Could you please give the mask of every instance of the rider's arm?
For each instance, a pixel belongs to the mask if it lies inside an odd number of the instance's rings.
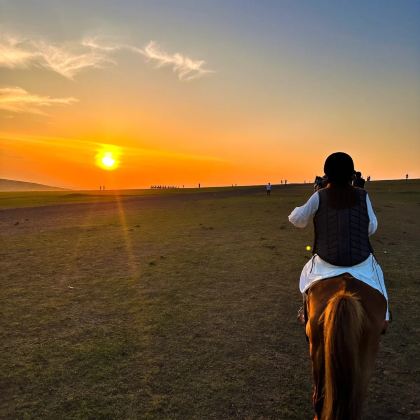
[[[376,232],[378,225],[377,219],[372,207],[371,201],[370,200],[368,194],[366,194],[366,202],[369,219],[369,223],[368,232],[369,236],[374,234]]]
[[[313,217],[318,209],[319,205],[319,197],[317,192],[315,192],[304,205],[300,207],[296,207],[288,217],[290,222],[297,227],[302,228],[306,227],[308,223]]]

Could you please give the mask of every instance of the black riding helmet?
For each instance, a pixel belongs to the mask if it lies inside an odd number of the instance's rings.
[[[354,169],[354,164],[352,158],[347,154],[343,152],[336,152],[327,157],[324,166],[324,171],[330,183],[343,185],[348,184],[351,180],[355,172]]]

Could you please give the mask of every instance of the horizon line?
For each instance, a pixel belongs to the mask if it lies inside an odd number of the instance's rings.
[[[164,188],[152,188],[153,185],[146,187],[118,188],[111,188],[102,190],[95,188],[72,188],[43,184],[32,181],[27,181],[5,178],[0,178],[0,181],[4,181],[13,182],[33,184],[50,188],[56,188],[57,190],[42,189],[36,190],[37,189],[27,190],[0,190],[0,192],[49,192],[47,191],[55,192],[59,192],[59,190],[66,191],[84,191],[88,192],[95,191],[107,192],[112,191],[122,191],[153,190],[179,190],[194,189],[225,188],[261,187],[263,187],[267,184],[241,184],[219,185],[212,185],[202,186],[201,183],[197,183],[196,186],[190,186],[168,185],[159,184]],[[394,178],[392,179],[378,179],[367,181],[367,183],[393,181],[419,181],[420,178]],[[290,185],[313,185],[313,182],[288,182],[286,183],[271,183],[272,187],[284,187]]]

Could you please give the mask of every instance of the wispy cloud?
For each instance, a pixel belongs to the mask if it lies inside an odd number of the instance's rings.
[[[82,40],[81,44],[86,47],[93,49],[110,52],[125,48],[130,48],[130,46],[126,46],[122,44],[118,44],[109,42],[104,42],[104,40],[97,37],[87,37]]]
[[[205,68],[206,64],[205,60],[197,60],[180,53],[169,53],[163,50],[155,41],[151,41],[142,48],[127,44],[103,42],[100,38],[86,38],[79,42],[67,43],[58,45],[42,40],[30,40],[4,35],[0,39],[0,67],[15,68],[23,68],[33,66],[40,66],[51,70],[69,79],[73,79],[79,72],[91,68],[102,68],[110,64],[117,64],[111,55],[116,51],[125,50],[142,55],[148,61],[156,64],[157,69],[168,65],[177,75],[179,80],[186,81],[199,78],[214,71]]]
[[[92,68],[102,68],[107,64],[116,64],[113,60],[105,54],[91,49],[90,51],[81,51],[82,46],[58,46],[49,44],[43,41],[33,43],[43,60],[42,65],[69,79],[73,79],[76,74],[85,69]]]
[[[57,45],[49,43],[43,40],[29,40],[8,36],[2,36],[0,39],[0,67],[15,68],[23,68],[31,66],[40,66],[51,70],[69,79],[73,79],[76,74],[85,69],[90,68],[103,68],[105,64],[114,62],[107,55],[100,51],[91,48],[87,48],[79,43]]]
[[[178,76],[179,80],[187,81],[201,77],[208,73],[213,73],[214,71],[205,68],[206,62],[203,60],[195,60],[181,53],[169,53],[165,51],[154,41],[150,41],[145,47],[141,48],[132,45],[113,43],[107,43],[100,39],[95,37],[91,38],[85,38],[81,44],[92,49],[104,52],[112,52],[118,50],[127,50],[141,55],[145,57],[147,61],[156,63],[156,67],[159,68],[169,65]]]
[[[176,161],[181,162],[188,161],[205,162],[217,164],[228,164],[229,162],[217,156],[201,155],[187,153],[180,153],[179,151],[150,149],[123,145],[107,144],[85,140],[71,138],[42,136],[12,135],[0,131],[0,146],[6,144],[13,144],[20,142],[36,147],[41,146],[51,149],[62,149],[67,152],[70,150],[78,152],[69,154],[72,155],[90,157],[95,156],[98,150],[109,147],[119,147],[121,155],[123,155],[125,160],[131,161],[137,168],[139,162],[145,161],[166,161]]]
[[[194,60],[189,57],[179,53],[170,54],[161,49],[157,43],[152,41],[142,49],[138,49],[137,51],[153,62],[157,63],[157,67],[170,66],[177,75],[180,80],[190,80],[198,78],[208,73],[212,73],[213,71],[204,68],[206,62],[203,60]]]
[[[57,105],[69,105],[78,101],[77,99],[72,97],[60,98],[52,98],[48,96],[44,96],[30,93],[24,89],[19,87],[7,87],[5,88],[0,88],[0,110],[3,110],[15,113],[29,113],[41,115],[47,115],[42,109]]]
[[[14,68],[21,67],[25,67],[29,65],[37,56],[37,54],[21,46],[22,43],[23,42],[16,38],[8,36],[0,36],[0,67]]]

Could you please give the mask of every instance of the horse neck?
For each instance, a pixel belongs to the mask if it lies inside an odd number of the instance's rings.
[[[363,383],[363,375],[361,371],[359,350],[362,330],[366,315],[358,298],[352,293],[340,291],[331,298],[324,312],[324,345],[325,369],[324,400],[322,415],[322,420],[341,419],[360,419],[363,400],[362,391],[365,387]]]

